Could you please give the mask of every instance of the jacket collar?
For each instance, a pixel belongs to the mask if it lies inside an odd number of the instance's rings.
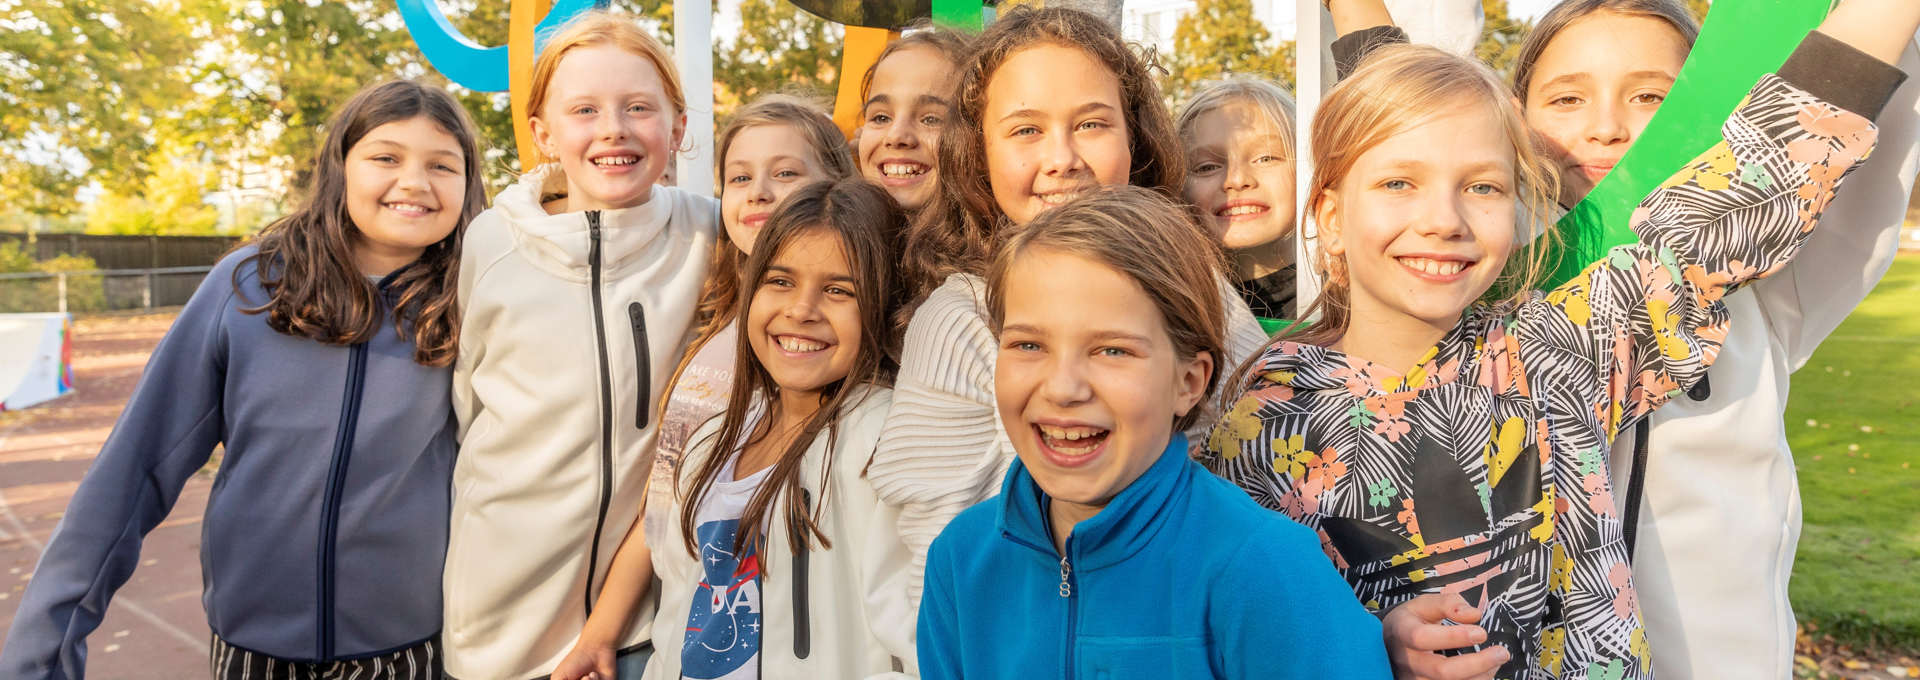
[[[516,242],[541,269],[562,277],[584,280],[589,276],[590,228],[586,210],[550,215],[542,205],[541,197],[565,191],[567,178],[558,163],[547,163],[521,176],[521,180],[496,196],[495,202],[513,233]],[[647,202],[630,208],[598,211],[601,229],[603,270],[617,277],[626,265],[636,265],[665,230],[677,202],[685,198],[679,190],[655,185]]]
[[[1140,551],[1167,522],[1169,511],[1190,493],[1192,468],[1187,456],[1188,443],[1184,434],[1176,433],[1155,463],[1097,514],[1075,526],[1068,546],[1075,569],[1081,571],[1103,568],[1123,561]],[[1003,537],[1054,558],[1059,557],[1047,528],[1044,493],[1017,457],[1004,480],[997,515],[997,526]]]

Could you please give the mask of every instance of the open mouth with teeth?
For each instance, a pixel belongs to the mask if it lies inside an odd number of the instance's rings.
[[[778,335],[773,338],[780,348],[790,353],[801,354],[808,354],[820,352],[830,348],[831,344],[810,338],[788,335]]]
[[[639,156],[629,155],[616,155],[590,159],[593,164],[600,167],[620,167],[629,166],[637,164],[640,160]]]
[[[1452,276],[1472,267],[1476,264],[1470,261],[1448,260],[1436,260],[1428,258],[1414,257],[1397,257],[1396,260],[1404,266],[1415,271],[1434,276]]]
[[[428,214],[434,212],[434,209],[416,204],[395,202],[381,204],[387,208],[408,217],[414,217],[423,216]]]
[[[888,162],[880,165],[881,174],[889,179],[914,179],[925,175],[931,168],[925,164],[906,162]]]
[[[1218,217],[1229,218],[1257,215],[1263,214],[1269,212],[1269,208],[1261,205],[1239,205],[1221,209],[1214,214]]]
[[[1080,195],[1080,190],[1066,192],[1060,192],[1035,194],[1036,199],[1049,206],[1059,206],[1069,202]]]
[[[1039,424],[1034,424],[1033,428],[1044,447],[1056,454],[1056,462],[1078,462],[1073,459],[1086,460],[1101,449],[1106,442],[1111,431],[1106,429],[1087,426],[1061,427]],[[1066,461],[1059,460],[1065,457]]]

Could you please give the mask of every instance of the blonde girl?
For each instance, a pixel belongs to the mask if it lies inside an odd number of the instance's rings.
[[[855,165],[845,138],[813,101],[782,94],[767,95],[734,113],[715,141],[720,164],[716,169],[723,227],[713,251],[711,270],[702,289],[696,320],[699,329],[668,384],[673,385],[662,406],[661,429],[653,459],[646,514],[649,530],[663,529],[665,506],[671,503],[672,479],[692,431],[724,410],[731,393],[733,354],[737,330],[733,322],[738,298],[739,272],[772,213],[788,195],[814,181],[852,177]]]
[[[938,157],[941,133],[951,118],[951,79],[967,46],[967,38],[957,31],[923,24],[907,27],[904,37],[889,43],[863,77],[861,126],[855,133],[860,174],[880,184],[910,216],[932,202],[939,188]]]
[[[861,563],[869,518],[878,502],[862,473],[879,434],[894,369],[889,314],[897,298],[893,274],[902,215],[882,189],[856,177],[814,182],[792,194],[768,222],[740,276],[734,321],[737,382],[723,417],[708,421],[696,432],[679,476],[668,481],[674,491],[663,530],[630,536],[620,549],[613,578],[624,585],[606,589],[595,615],[626,619],[657,576],[661,608],[649,630],[658,649],[646,668],[646,678],[862,678],[890,672],[892,661],[870,634],[864,615]],[[583,643],[554,674],[555,680],[571,680],[592,674],[611,679],[612,653],[595,653]]]
[[[659,396],[689,337],[720,222],[717,201],[656,183],[680,144],[685,121],[683,92],[668,49],[626,17],[596,11],[576,19],[551,38],[535,65],[528,106],[540,163],[500,195],[469,233],[459,281],[464,320],[453,392],[463,443],[455,473],[452,530],[446,567],[446,671],[464,680],[519,680],[549,674],[579,636],[604,583],[616,548],[637,520],[657,429]],[[631,657],[647,653],[643,624],[616,645]],[[639,607],[644,625],[651,603]]]
[[[1871,150],[1876,133],[1868,119],[1827,102],[1884,100],[1892,89],[1870,61],[1846,63],[1848,78],[1803,49],[1777,75],[1763,78],[1725,126],[1727,139],[1642,202],[1632,221],[1645,245],[1622,246],[1553,292],[1534,291],[1552,238],[1531,234],[1529,214],[1547,210],[1556,177],[1532,154],[1528,130],[1496,78],[1483,66],[1426,48],[1382,48],[1330,94],[1314,123],[1315,172],[1307,208],[1322,232],[1326,293],[1317,305],[1321,323],[1275,343],[1249,366],[1243,395],[1207,442],[1212,467],[1267,505],[1314,527],[1363,604],[1384,614],[1389,653],[1398,670],[1413,677],[1648,677],[1652,667],[1606,463],[1606,446],[1620,430],[1699,380],[1728,330],[1722,296],[1788,262],[1819,218],[1842,177]],[[1827,26],[1864,45],[1878,45],[1879,30],[1842,11]],[[1888,16],[1920,22],[1920,8],[1876,8]],[[1434,652],[1458,646],[1480,651],[1451,658]],[[1480,625],[1438,626],[1444,619]]]
[[[1279,84],[1256,76],[1236,75],[1203,84],[1189,99],[1176,122],[1189,160],[1183,195],[1213,226],[1228,255],[1237,291],[1266,331],[1273,332],[1280,328],[1279,320],[1296,318],[1294,249],[1296,168],[1294,134],[1294,98]]]
[[[1007,230],[1098,185],[1128,184],[1154,190],[1173,200],[1180,196],[1186,166],[1181,142],[1145,60],[1114,28],[1090,14],[1072,9],[1019,9],[1008,10],[974,42],[955,79],[953,120],[941,134],[940,196],[917,216],[902,262],[910,291],[919,302],[898,315],[907,322],[896,397],[870,473],[888,507],[875,518],[875,531],[891,537],[875,556],[871,618],[885,645],[908,664],[914,656],[911,638],[927,546],[954,515],[994,494],[1014,454],[994,410],[995,341],[987,319],[982,278],[994,245]],[[1228,321],[1226,362],[1239,362],[1257,349],[1265,334],[1222,278]],[[1211,401],[1196,421],[1211,422]]]

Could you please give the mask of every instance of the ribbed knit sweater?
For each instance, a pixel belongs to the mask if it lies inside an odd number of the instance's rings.
[[[911,557],[907,579],[909,613],[918,611],[926,554],[934,538],[959,512],[998,493],[1015,452],[998,417],[993,385],[997,345],[986,314],[986,283],[978,276],[960,274],[949,277],[916,311],[907,328],[894,400],[868,474],[881,500],[899,509],[895,530]],[[1243,361],[1262,348],[1267,337],[1238,294],[1223,281],[1220,290],[1227,314],[1226,355],[1215,364],[1223,386]],[[1222,411],[1218,388],[1199,420],[1187,433],[1190,441],[1200,441]],[[899,622],[912,631],[913,620]]]

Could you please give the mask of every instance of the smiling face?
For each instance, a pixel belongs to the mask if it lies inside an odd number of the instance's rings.
[[[1234,251],[1271,245],[1292,234],[1295,224],[1295,197],[1296,165],[1286,140],[1255,102],[1237,98],[1200,115],[1193,123],[1194,136],[1187,149],[1189,164],[1184,197],[1211,217],[1225,247]]]
[[[376,126],[346,151],[344,164],[346,184],[345,200],[349,216],[358,232],[352,242],[357,266],[363,273],[383,275],[416,259],[428,247],[446,238],[458,225],[466,193],[465,160],[460,143],[429,118],[417,117]]]
[[[881,184],[904,211],[915,211],[929,203],[937,191],[937,154],[941,131],[950,115],[946,86],[955,68],[938,50],[930,47],[915,47],[896,51],[874,67],[868,99],[862,111],[863,128],[858,136],[857,154],[862,175]]]
[[[825,229],[811,229],[792,237],[772,258],[752,297],[747,326],[749,341],[756,357],[781,389],[783,400],[816,394],[850,374],[858,354],[862,326],[857,283],[839,235]]]
[[[1562,176],[1560,203],[1569,207],[1579,202],[1619,161],[1642,132],[1667,95],[1689,51],[1679,33],[1666,21],[1600,12],[1574,22],[1555,35],[1538,57],[1528,87],[1525,113],[1530,127],[1546,141],[1545,150]]]
[[[775,208],[792,192],[810,181],[826,178],[826,172],[815,151],[801,132],[788,125],[760,125],[739,130],[728,148],[722,175],[721,214],[729,238],[744,254],[751,254],[758,235]]]
[[[995,395],[1002,422],[1020,458],[1043,490],[1056,501],[1098,510],[1145,472],[1169,446],[1175,418],[1194,408],[1203,395],[1214,363],[1205,352],[1183,360],[1169,337],[1158,306],[1134,280],[1101,263],[1058,250],[1036,247],[1020,255],[1004,279],[1004,315],[995,374]]]
[[[1124,104],[1117,75],[1082,49],[1044,43],[1013,53],[996,69],[986,88],[982,118],[989,178],[996,204],[1016,224],[1023,224],[1046,209],[1060,205],[1090,186],[1128,182],[1131,160]]]
[[[1334,188],[1325,193],[1316,216],[1328,254],[1345,258],[1350,286],[1350,302],[1355,324],[1395,326],[1397,320],[1414,319],[1431,327],[1452,328],[1463,310],[1492,286],[1515,247],[1517,195],[1516,152],[1496,115],[1477,106],[1427,119],[1364,152]]]
[[[577,47],[565,54],[554,70],[547,99],[529,120],[535,143],[544,155],[558,161],[567,177],[566,211],[628,208],[647,202],[653,186],[672,161],[672,150],[678,146],[685,122],[685,114],[674,110],[662,76],[649,59],[612,45]]]

